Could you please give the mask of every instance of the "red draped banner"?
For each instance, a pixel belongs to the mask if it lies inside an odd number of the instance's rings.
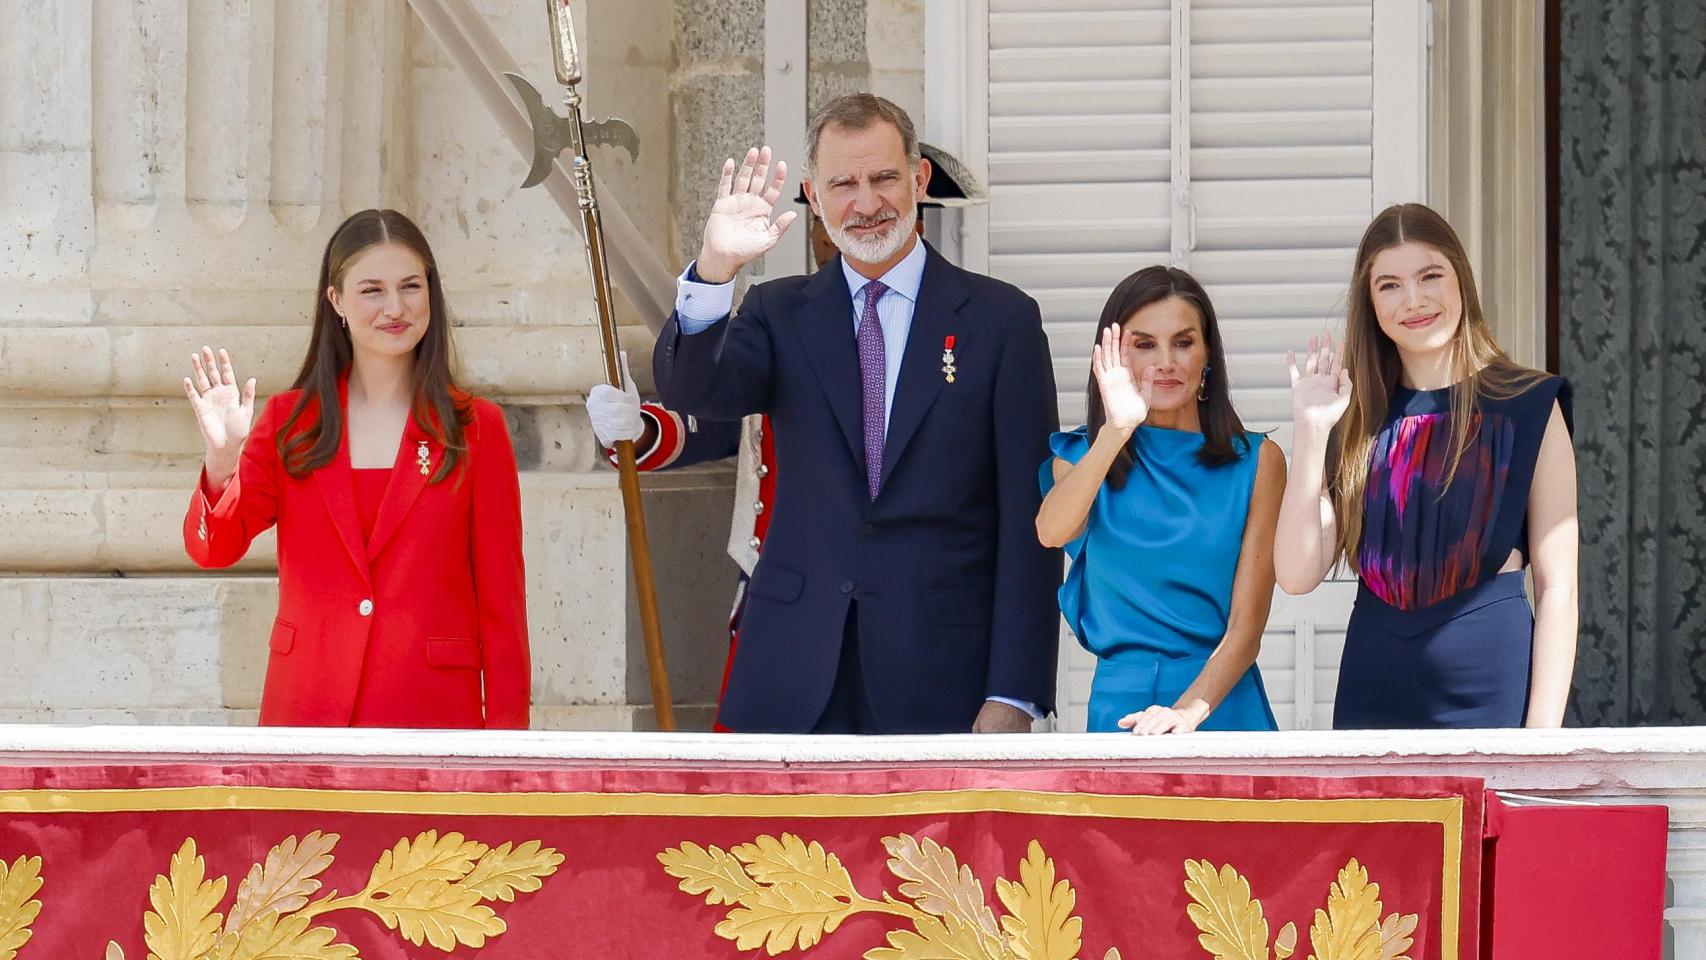
[[[271,763],[230,765],[76,766],[0,769],[0,959],[263,960],[267,958],[563,958],[797,956],[811,960],[1254,958],[1334,960],[1473,960],[1477,954],[1483,798],[1480,780],[1446,778],[1329,779],[1137,774],[1078,767],[1031,769],[860,766],[805,772],[622,765],[565,769],[419,769]]]

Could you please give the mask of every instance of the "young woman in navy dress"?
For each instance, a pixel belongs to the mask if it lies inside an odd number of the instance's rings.
[[[1281,509],[1275,560],[1278,583],[1290,594],[1307,593],[1343,558],[1358,575],[1359,591],[1347,632],[1335,708],[1335,728],[1554,727],[1562,724],[1573,669],[1577,629],[1577,505],[1569,385],[1560,378],[1516,365],[1493,340],[1462,245],[1444,218],[1422,204],[1387,207],[1368,227],[1356,254],[1343,349],[1328,336],[1312,339],[1301,367],[1289,356],[1295,426],[1292,466]],[[1524,567],[1532,567],[1536,596],[1532,610],[1524,587]]]

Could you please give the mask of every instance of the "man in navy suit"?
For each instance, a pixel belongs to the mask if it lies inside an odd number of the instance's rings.
[[[873,733],[1022,731],[1053,706],[1060,555],[1040,546],[1033,526],[1041,495],[1035,478],[1058,420],[1052,368],[1036,302],[1014,287],[955,267],[917,238],[913,228],[930,171],[906,113],[882,98],[861,94],[833,101],[809,124],[806,193],[842,254],[811,276],[780,279],[755,286],[732,317],[733,281],[742,267],[770,250],[797,215],[790,211],[771,221],[787,168],[766,147],[726,163],[698,257],[679,282],[677,309],[660,335],[653,362],[661,401],[672,409],[716,421],[768,413],[778,462],[776,500],[764,548],[750,583],[742,634],[718,720],[735,731]]]

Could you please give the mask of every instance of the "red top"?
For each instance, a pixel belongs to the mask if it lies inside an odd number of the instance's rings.
[[[354,481],[354,493],[360,526],[364,543],[370,540],[392,472],[391,468],[361,468],[352,470]]]

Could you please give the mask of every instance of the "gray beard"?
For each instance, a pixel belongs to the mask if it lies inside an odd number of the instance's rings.
[[[915,228],[917,221],[917,205],[913,204],[907,211],[898,215],[890,224],[889,230],[880,236],[867,238],[855,237],[842,228],[825,224],[825,228],[836,247],[848,258],[866,263],[882,263],[900,251]]]

